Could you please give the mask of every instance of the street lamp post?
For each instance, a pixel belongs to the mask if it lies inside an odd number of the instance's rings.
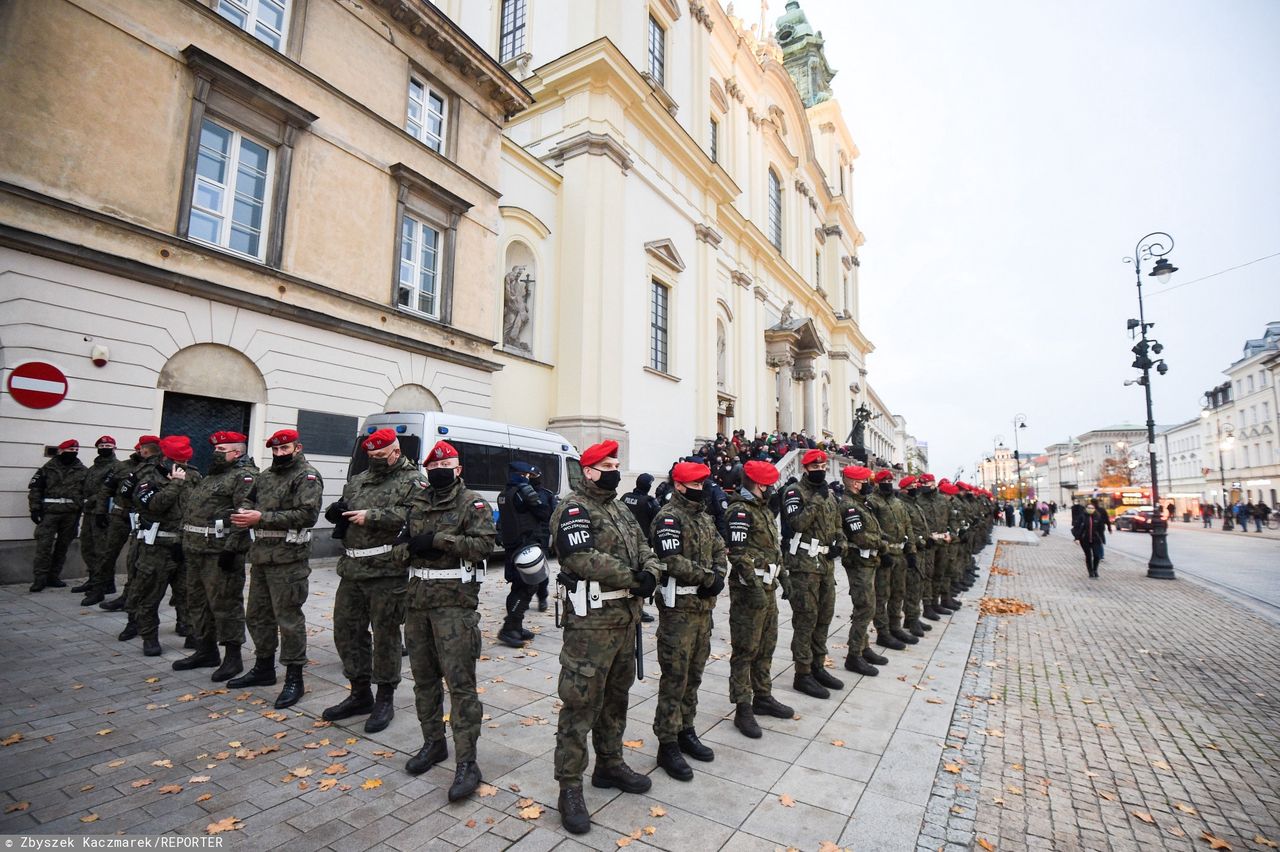
[[[1216,440],[1219,460],[1220,484],[1220,491],[1222,502],[1222,530],[1228,530],[1232,528],[1226,495],[1225,474],[1223,455],[1225,450],[1229,449],[1234,437],[1232,424],[1226,424],[1224,437],[1224,429],[1220,419],[1215,417]],[[1206,409],[1202,413],[1202,417],[1208,418],[1210,412]]]
[[[995,492],[998,500],[999,498],[999,481],[1000,483],[998,456],[998,448],[1003,445],[1004,436],[998,434],[993,437],[993,453],[992,457],[993,471],[992,477],[995,482]]]
[[[1017,499],[1020,506],[1023,498],[1022,491],[1019,434],[1019,429],[1023,429],[1027,428],[1026,415],[1020,413],[1015,416],[1012,422],[1015,441],[1015,452],[1014,456],[1015,464],[1015,479],[1017,486]]]
[[[1164,284],[1176,269],[1166,257],[1173,248],[1173,238],[1164,232],[1154,232],[1142,238],[1136,245],[1133,256],[1123,260],[1134,264],[1139,302],[1139,319],[1128,319],[1128,330],[1139,329],[1140,340],[1132,349],[1136,356],[1132,366],[1142,370],[1142,377],[1138,380],[1145,390],[1147,439],[1150,468],[1152,472],[1152,501],[1154,509],[1150,532],[1152,548],[1147,577],[1159,579],[1174,579],[1175,575],[1167,547],[1167,523],[1161,513],[1158,479],[1155,475],[1156,467],[1155,428],[1150,378],[1152,366],[1162,376],[1169,368],[1162,358],[1152,359],[1151,354],[1158,355],[1163,351],[1163,345],[1148,336],[1147,332],[1155,324],[1146,322],[1142,294],[1142,261],[1156,259],[1149,276]]]

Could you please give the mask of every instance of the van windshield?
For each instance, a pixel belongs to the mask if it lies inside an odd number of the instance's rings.
[[[578,458],[566,458],[565,460],[570,490],[576,491],[581,489],[584,479]]]

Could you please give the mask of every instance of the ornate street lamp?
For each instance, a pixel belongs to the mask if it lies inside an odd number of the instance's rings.
[[[1020,505],[1022,501],[1022,488],[1019,437],[1019,430],[1027,428],[1026,418],[1026,414],[1018,413],[1012,421],[1015,440],[1015,452],[1014,456],[1016,469],[1015,478],[1017,481],[1017,498]]]

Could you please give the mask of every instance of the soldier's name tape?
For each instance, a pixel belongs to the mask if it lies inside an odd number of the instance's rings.
[[[389,544],[375,547],[360,549],[345,549],[345,556],[352,558],[364,558],[389,553],[393,550],[393,546]]]

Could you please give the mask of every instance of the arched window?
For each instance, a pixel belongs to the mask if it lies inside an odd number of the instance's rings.
[[[781,179],[771,167],[768,172],[768,234],[770,241],[777,250],[782,251],[782,231],[783,227],[782,210],[782,194]]]

